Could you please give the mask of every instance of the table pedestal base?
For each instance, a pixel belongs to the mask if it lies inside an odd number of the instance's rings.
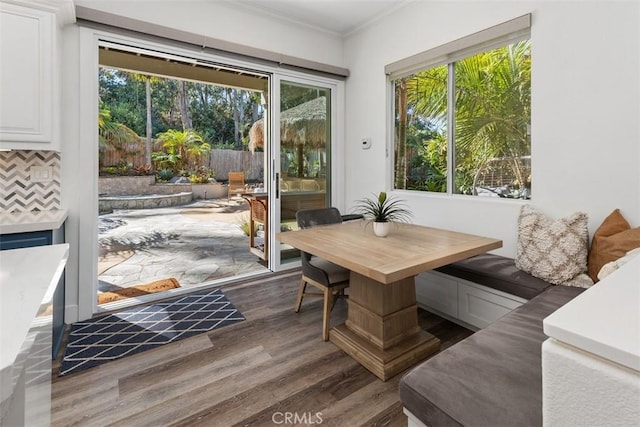
[[[352,271],[350,276],[348,317],[344,325],[340,325],[330,331],[330,341],[348,354],[381,379],[385,381],[440,349],[440,340],[419,328],[418,324],[414,277],[410,277],[390,283],[382,283]]]
[[[344,324],[333,328],[330,332],[330,341],[353,358],[383,381],[387,380],[427,357],[440,349],[440,340],[427,332],[420,331],[397,345],[385,350],[380,349],[350,330]]]

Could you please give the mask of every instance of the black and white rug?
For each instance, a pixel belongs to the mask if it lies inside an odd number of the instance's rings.
[[[129,355],[137,353],[231,324],[245,319],[235,307],[230,303],[221,290],[217,289],[211,292],[191,294],[146,306],[135,307],[116,313],[72,324],[60,369],[59,376],[89,368]]]

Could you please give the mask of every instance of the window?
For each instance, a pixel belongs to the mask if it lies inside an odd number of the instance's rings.
[[[391,65],[387,69],[394,92],[394,188],[442,193],[526,199],[531,198],[531,140],[530,129],[531,107],[531,47],[529,39],[529,18],[527,14],[514,31],[512,21]]]

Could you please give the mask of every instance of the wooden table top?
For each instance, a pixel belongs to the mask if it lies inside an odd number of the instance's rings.
[[[277,233],[275,237],[281,242],[325,259],[382,283],[391,283],[445,265],[502,247],[502,240],[412,224],[398,223],[392,224],[389,235],[385,238],[374,236],[372,224],[361,220],[326,226],[321,226],[295,231]]]

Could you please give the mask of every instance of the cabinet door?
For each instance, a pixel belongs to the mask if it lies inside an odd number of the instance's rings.
[[[37,231],[33,232],[10,234],[0,235],[0,250],[5,250],[25,248],[52,244],[52,231]]]
[[[525,300],[469,282],[459,280],[458,284],[459,300],[459,305],[458,309],[459,319],[479,328],[484,328],[501,317],[523,304]]]
[[[40,147],[42,143],[51,144],[53,140],[53,130],[54,46],[55,32],[54,17],[52,13],[0,2],[0,87],[0,148],[37,149],[52,149],[47,145]]]
[[[449,276],[435,272],[430,271],[422,273],[416,277],[415,281],[416,285],[416,298],[419,305],[427,309],[433,309],[439,312],[450,316],[454,318],[458,318],[458,294],[457,281]]]

